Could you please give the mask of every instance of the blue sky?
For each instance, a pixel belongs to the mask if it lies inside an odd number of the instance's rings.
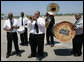
[[[59,4],[60,8],[59,14],[60,13],[64,14],[69,13],[83,13],[83,1],[1,1],[1,13],[4,13],[6,15],[10,12],[12,12],[14,15],[15,16],[21,15],[20,14],[22,11],[26,13],[24,14],[32,15],[36,12],[34,11],[40,11],[41,13],[41,15],[45,15],[46,13],[46,9],[49,3],[50,3],[54,2]]]

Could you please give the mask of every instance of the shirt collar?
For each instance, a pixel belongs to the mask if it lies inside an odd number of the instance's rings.
[[[83,19],[81,18],[78,20],[76,21],[81,21]]]
[[[40,17],[37,18],[37,19],[38,20]]]
[[[21,18],[22,18],[22,17],[21,16]],[[23,18],[24,18],[24,17],[23,16]]]
[[[9,19],[8,19],[9,21],[11,20]],[[12,21],[14,20],[13,18]]]

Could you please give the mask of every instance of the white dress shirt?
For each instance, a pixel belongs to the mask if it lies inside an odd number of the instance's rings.
[[[45,19],[44,19],[41,17],[40,16],[37,20],[37,22],[39,33],[36,33],[36,30],[34,29],[36,21],[30,22],[32,21],[28,21],[27,23],[30,28],[29,32],[33,34],[41,34],[45,33]]]
[[[75,24],[76,26],[76,35],[80,35],[83,34],[83,21],[84,20],[80,19],[78,20],[77,20]]]
[[[24,24],[27,24],[28,18],[24,17],[23,18],[23,26],[26,27],[28,26],[26,25]],[[22,26],[22,17],[20,17],[19,20],[19,26]]]
[[[5,20],[4,27],[4,28],[11,29],[11,24],[9,19],[7,20]],[[13,26],[20,26],[18,24],[18,20],[14,19],[11,20],[13,24]],[[14,28],[13,29],[12,31],[6,31],[9,32],[16,32],[18,30]]]

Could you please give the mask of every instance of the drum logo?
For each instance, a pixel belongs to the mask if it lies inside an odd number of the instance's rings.
[[[70,30],[61,29],[59,32],[61,34],[68,36],[70,32]]]

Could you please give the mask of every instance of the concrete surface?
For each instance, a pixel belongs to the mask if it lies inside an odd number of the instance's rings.
[[[56,40],[56,38],[54,38],[55,42],[55,46],[53,47],[52,48],[49,44],[48,46],[44,45],[44,59],[43,57],[42,61],[83,61],[83,54],[79,57],[74,57],[73,54],[70,53],[70,52],[72,49],[72,41],[68,43],[61,43]],[[3,26],[4,20],[1,20],[1,61],[38,61],[36,57],[34,58],[27,58],[30,54],[31,49],[30,51],[30,45],[26,46],[21,46],[19,45],[19,49],[22,51],[22,55],[21,53],[22,57],[19,57],[14,54],[15,49],[14,48],[14,44],[12,44],[13,48],[12,46],[12,51],[13,55],[8,58],[6,58],[7,44],[6,36],[6,32],[3,30]],[[57,20],[54,22],[58,23],[62,21],[68,21],[74,23],[75,21],[75,20],[74,16],[57,16],[55,19]],[[21,40],[20,42],[20,37],[18,33],[18,45],[19,43],[20,45]],[[46,37],[45,39],[45,44],[46,42]],[[83,53],[83,48],[82,51]]]

